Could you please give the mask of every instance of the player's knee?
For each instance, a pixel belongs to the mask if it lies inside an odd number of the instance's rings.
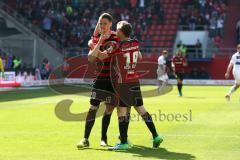
[[[139,107],[134,107],[136,111],[137,111],[139,115],[143,115],[147,112],[145,108],[143,107],[145,106],[137,106]]]
[[[117,110],[118,117],[126,116],[127,114],[127,108],[125,107],[118,107]]]
[[[178,84],[180,84],[181,86],[182,82],[181,80],[180,80],[178,80]]]
[[[105,114],[109,115],[112,114],[113,111],[115,107],[113,106],[107,105],[106,107]]]

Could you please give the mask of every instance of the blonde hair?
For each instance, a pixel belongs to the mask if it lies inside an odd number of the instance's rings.
[[[121,29],[123,25],[128,24],[128,22],[126,21],[119,21],[117,24],[117,29]]]

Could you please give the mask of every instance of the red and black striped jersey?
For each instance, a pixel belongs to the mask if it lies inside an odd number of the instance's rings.
[[[139,52],[139,44],[137,40],[133,39],[128,39],[130,40],[122,41],[120,44],[118,49],[114,55],[112,57],[112,67],[114,71],[113,72],[116,76],[115,80],[116,78],[117,83],[125,83],[138,82],[139,80],[139,76],[136,69],[138,60]]]
[[[97,65],[95,72],[95,78],[100,80],[110,80],[110,70],[111,56],[116,52],[111,52],[113,53],[107,53],[109,54],[109,58],[102,60],[97,59],[96,62],[96,67]],[[116,36],[116,32],[112,31],[111,30],[111,34],[109,38],[105,40],[101,46],[100,45],[100,50],[103,51],[107,49],[113,45],[117,45],[118,41],[119,43],[119,38]],[[100,38],[100,34],[97,36],[93,36],[92,39],[93,43],[96,45]]]
[[[182,56],[177,56],[177,55],[173,57],[172,60],[173,65],[174,63],[175,68],[175,72],[178,73],[184,73],[185,71],[185,65],[187,62],[186,58]]]

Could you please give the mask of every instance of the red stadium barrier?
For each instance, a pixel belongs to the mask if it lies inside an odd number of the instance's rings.
[[[203,68],[209,73],[211,78],[215,80],[225,79],[224,76],[227,67],[229,62],[229,58],[219,57],[214,57],[214,58],[208,61],[191,61],[188,63],[188,67],[186,69],[186,73],[190,73],[194,67],[195,68],[199,69]],[[94,76],[94,72],[95,64],[93,63],[88,63],[88,61],[86,57],[80,57],[76,58],[72,58],[67,61],[70,65],[70,70],[73,71],[69,74],[68,78],[83,78],[85,74],[85,78],[91,78]],[[142,61],[143,62],[138,65],[138,70],[143,71],[144,71],[148,70],[148,74],[141,78],[150,79],[155,79],[157,75],[156,76],[157,64],[157,57],[155,56],[153,57],[144,57]],[[171,68],[170,64],[168,64],[168,67]],[[229,78],[232,79],[232,78],[233,77]]]

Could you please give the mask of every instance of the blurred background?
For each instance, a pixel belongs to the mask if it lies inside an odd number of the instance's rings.
[[[121,20],[127,20],[134,26],[134,32],[133,36],[139,40],[141,45],[141,50],[144,56],[144,61],[155,62],[155,66],[151,67],[152,72],[145,78],[156,79],[157,58],[161,55],[162,50],[167,49],[170,54],[168,59],[169,61],[179,48],[187,58],[189,64],[187,68],[186,79],[198,79],[219,80],[224,79],[224,74],[230,58],[232,54],[236,52],[236,46],[240,41],[240,1],[236,0],[113,0],[17,0],[0,0],[0,54],[4,64],[6,72],[12,72],[8,75],[16,76],[16,80],[20,82],[42,80],[52,78],[59,78],[59,75],[53,74],[57,67],[61,73],[61,77],[76,78],[81,78],[83,75],[83,71],[75,68],[87,63],[86,56],[88,52],[87,42],[90,39],[96,25],[99,15],[104,12],[111,13],[114,18],[114,24]],[[115,30],[115,24],[112,29]]]

